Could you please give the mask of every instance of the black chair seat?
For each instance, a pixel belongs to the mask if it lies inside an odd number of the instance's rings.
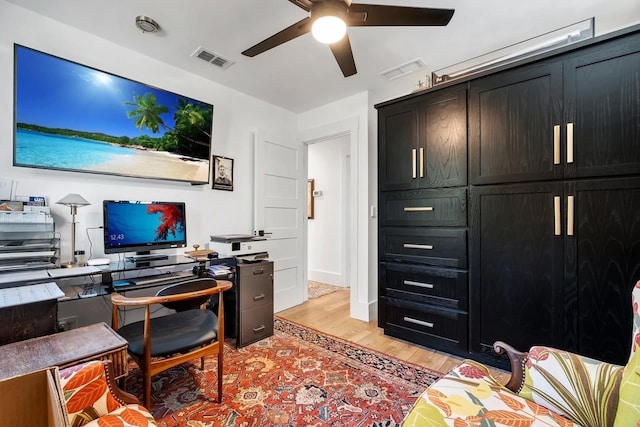
[[[151,357],[163,357],[182,352],[216,341],[217,337],[218,321],[217,316],[210,310],[192,309],[174,314],[151,319]],[[128,352],[138,357],[142,357],[144,348],[144,320],[120,327],[117,332],[129,342]]]

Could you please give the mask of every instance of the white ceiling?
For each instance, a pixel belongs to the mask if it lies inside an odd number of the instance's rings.
[[[417,75],[389,81],[380,76],[380,72],[420,57],[427,64],[424,74],[594,16],[597,35],[638,23],[640,19],[640,0],[456,0],[353,0],[362,3],[425,7],[454,8],[455,14],[447,27],[411,27],[349,28],[349,34],[358,72],[355,76],[344,78],[328,47],[317,42],[308,34],[252,58],[244,57],[241,52],[306,16],[306,12],[285,0],[7,0],[12,3],[106,39],[117,44],[279,106],[296,113],[303,112],[363,91],[370,91],[374,96],[399,96],[410,92],[417,83]],[[235,62],[229,69],[223,70],[191,57],[192,53],[201,46]],[[133,24],[137,15],[146,15],[156,20],[161,26],[161,32],[144,34]]]

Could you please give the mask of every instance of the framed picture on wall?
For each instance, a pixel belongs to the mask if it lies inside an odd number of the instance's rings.
[[[233,166],[234,162],[233,159],[221,156],[213,155],[213,181],[212,188],[220,190],[233,191]]]
[[[313,196],[314,186],[314,179],[308,179],[308,184],[307,205],[307,218],[309,219],[313,219],[314,217],[314,200]]]

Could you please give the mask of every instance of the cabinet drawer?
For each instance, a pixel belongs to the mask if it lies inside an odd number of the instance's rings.
[[[239,284],[240,306],[242,310],[273,303],[273,280],[271,275],[262,274],[262,275],[250,277],[246,277],[240,280]]]
[[[401,261],[460,268],[467,268],[467,229],[396,228],[381,228],[380,233],[381,260],[392,261]]]
[[[273,335],[273,322],[274,312],[272,303],[251,309],[243,310],[240,314],[240,337],[238,346],[241,347]]]
[[[241,279],[245,279],[251,277],[256,277],[261,276],[271,277],[273,274],[273,262],[259,262],[261,263],[249,264],[238,264],[237,268],[239,277],[240,276]]]
[[[380,194],[380,224],[384,226],[446,226],[451,227],[467,225],[467,192],[465,187],[445,190],[427,190],[384,192]]]
[[[468,275],[467,271],[392,263],[380,263],[380,281],[381,295],[391,298],[395,298],[436,305],[449,308],[467,311],[468,307]]]
[[[423,345],[458,353],[468,351],[468,318],[466,313],[454,310],[440,309],[429,305],[399,300],[392,298],[382,298],[386,301],[384,305],[386,312],[386,323],[384,327],[385,333]]]

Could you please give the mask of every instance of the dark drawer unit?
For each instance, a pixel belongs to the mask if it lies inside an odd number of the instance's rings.
[[[237,347],[242,347],[273,335],[273,304],[267,304],[265,305],[256,307],[242,311],[240,321],[240,335]]]
[[[383,262],[380,266],[380,277],[385,286],[383,296],[417,302],[437,305],[448,308],[466,311],[468,307],[468,274],[466,270],[458,270],[421,266],[410,264],[389,263]]]
[[[467,188],[451,188],[453,189],[403,191],[380,193],[380,226],[416,226],[463,227],[467,225]]]
[[[273,331],[273,262],[263,261],[258,263],[242,264],[237,264],[237,295],[236,304],[237,328],[238,332],[236,346],[242,347],[272,335]]]
[[[461,268],[467,268],[467,229],[427,228],[381,228],[380,239],[381,260],[416,263]]]
[[[385,333],[423,345],[436,348],[456,354],[463,354],[467,352],[468,342],[468,317],[466,312],[441,308],[426,304],[422,304],[410,301],[382,297],[386,320]]]

